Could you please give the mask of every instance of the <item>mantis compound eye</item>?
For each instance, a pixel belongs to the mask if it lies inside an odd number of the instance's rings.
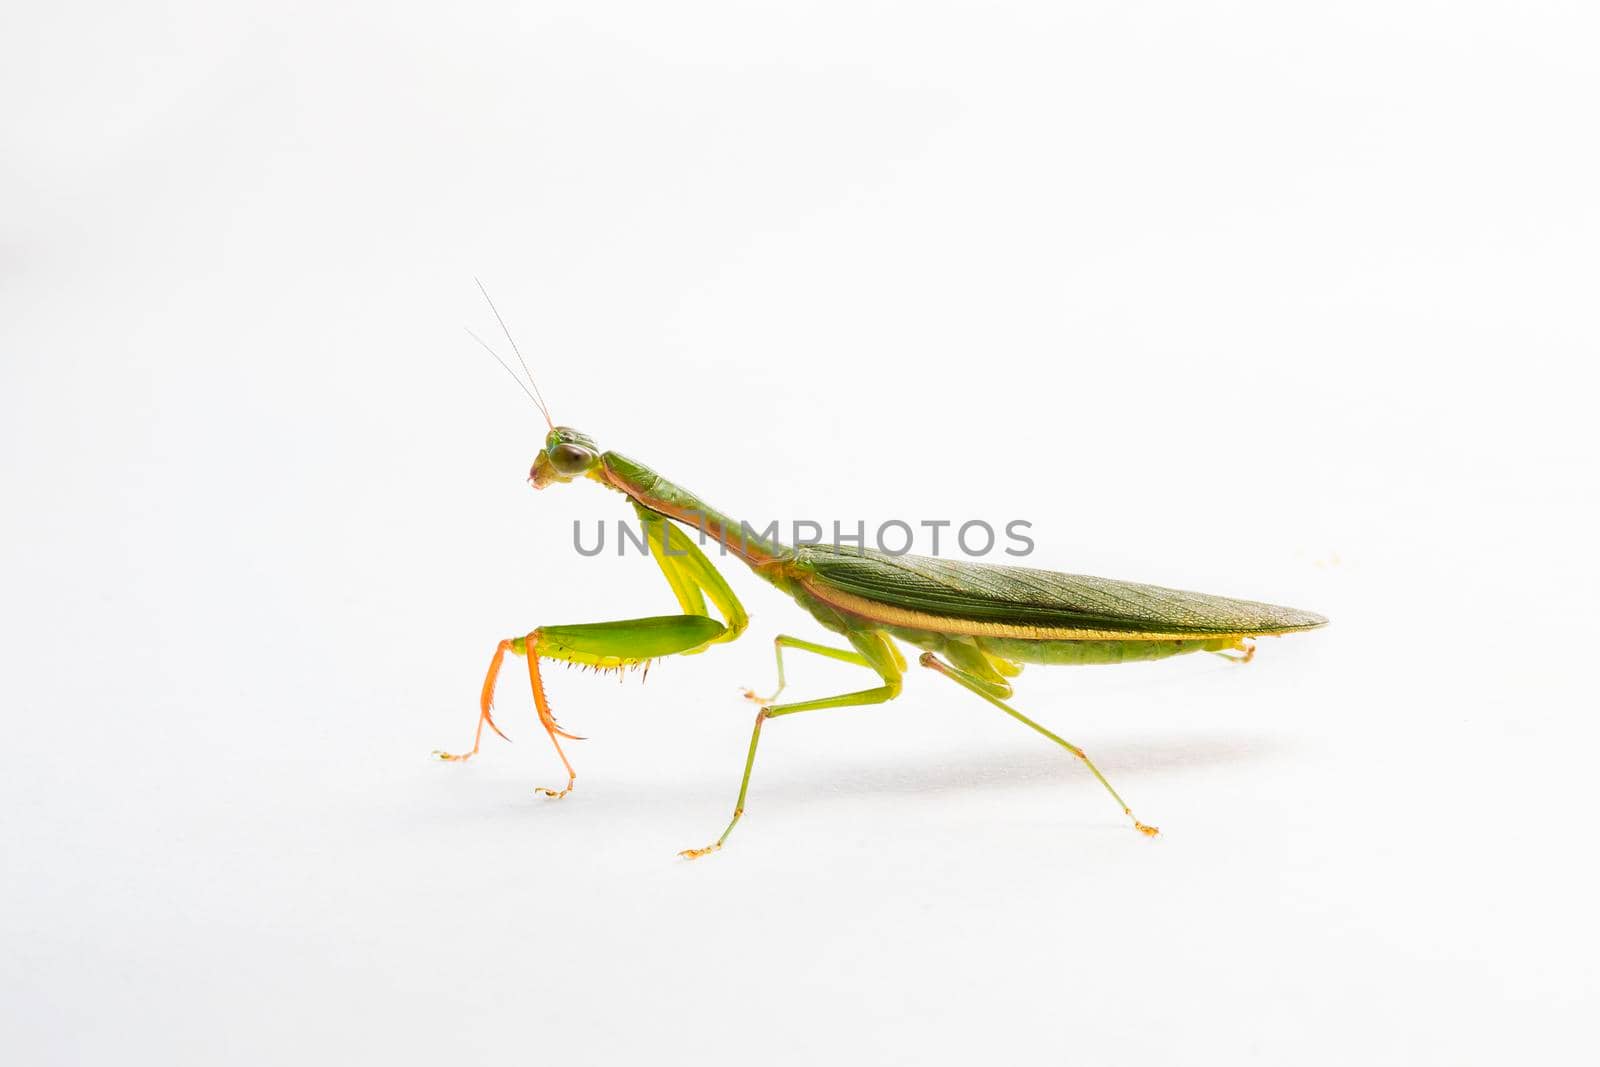
[[[575,476],[584,473],[596,460],[595,454],[587,448],[570,443],[564,443],[558,445],[549,451],[550,462],[557,472],[565,477]]]

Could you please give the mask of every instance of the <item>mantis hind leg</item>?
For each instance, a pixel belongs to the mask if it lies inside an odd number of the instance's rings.
[[[721,849],[744,813],[751,775],[763,726],[767,719],[808,711],[884,703],[898,696],[902,687],[901,679],[904,662],[898,651],[886,637],[877,631],[854,631],[847,635],[858,652],[852,653],[796,640],[779,638],[778,650],[781,680],[781,650],[786,644],[871,668],[879,674],[884,684],[878,687],[816,700],[763,706],[757,713],[733,815],[725,830],[715,842],[702,848],[682,850],[679,855],[690,859],[699,858]]]
[[[920,664],[950,678],[1002,710],[1015,719],[1066,749],[1082,761],[1113,798],[1138,831],[1152,837],[1159,833],[1158,828],[1141,823],[1109,782],[1081,748],[1067,741],[1019,712],[1000,699],[1000,695],[1009,695],[1009,685],[1003,694],[994,684],[941,660],[933,652],[925,652],[920,658]]]
[[[1256,651],[1256,641],[1251,637],[1246,636],[1238,638],[1227,650],[1213,650],[1215,655],[1239,665],[1247,664],[1252,661]]]

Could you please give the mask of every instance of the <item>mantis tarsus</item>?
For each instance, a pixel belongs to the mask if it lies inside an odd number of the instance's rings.
[[[645,531],[649,547],[679,604],[682,614],[576,625],[543,626],[498,644],[482,689],[478,727],[471,752],[439,757],[463,761],[478,752],[485,724],[500,734],[491,714],[496,679],[507,652],[526,659],[535,708],[569,776],[564,788],[540,790],[559,799],[571,791],[576,777],[559,741],[566,736],[550,712],[540,675],[540,659],[558,660],[606,671],[632,668],[665,656],[696,653],[741,636],[749,619],[727,582],[677,523],[704,531],[850,645],[842,649],[781,634],[775,639],[778,687],[768,698],[745,692],[758,708],[732,819],[713,844],[679,853],[692,859],[720,849],[743,815],[759,741],[767,720],[811,711],[885,703],[900,695],[906,662],[896,642],[923,649],[918,663],[955,682],[1065,749],[1085,765],[1140,832],[1153,836],[1159,831],[1139,820],[1083,750],[1011,707],[1012,682],[1023,664],[1129,663],[1206,650],[1247,662],[1254,653],[1254,638],[1318,628],[1327,621],[1314,613],[1279,606],[1052,571],[812,545],[786,546],[730,518],[639,462],[599,448],[592,438],[572,428],[555,426],[535,386],[529,392],[550,429],[528,475],[534,489],[588,479],[628,497]],[[876,673],[878,685],[830,697],[782,703],[785,648],[847,662]],[[708,599],[722,620],[709,616]]]

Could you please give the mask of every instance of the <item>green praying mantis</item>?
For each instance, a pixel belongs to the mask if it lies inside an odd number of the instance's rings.
[[[1030,568],[885,553],[817,544],[785,545],[711,507],[692,492],[633,459],[601,448],[587,434],[556,424],[498,310],[494,312],[527,377],[526,385],[492,348],[475,336],[534,401],[549,429],[528,476],[535,490],[586,479],[627,497],[640,522],[650,550],[680,607],[680,614],[593,623],[543,626],[499,642],[484,681],[474,745],[466,754],[435,753],[443,760],[463,761],[478,753],[485,725],[504,738],[491,713],[497,679],[507,653],[525,659],[536,713],[568,775],[565,787],[539,791],[556,799],[570,794],[577,778],[560,739],[575,739],[552,716],[540,672],[540,660],[562,661],[605,671],[630,669],[666,656],[694,654],[740,637],[748,626],[748,615],[722,575],[681,527],[688,526],[715,540],[850,646],[846,649],[781,634],[774,639],[778,686],[770,696],[745,693],[758,707],[732,818],[714,843],[679,853],[691,860],[721,849],[744,814],[759,741],[767,721],[807,712],[882,704],[900,696],[906,663],[900,643],[920,649],[919,665],[951,680],[1061,747],[1084,764],[1139,832],[1154,837],[1159,830],[1140,821],[1084,751],[1006,703],[1023,664],[1099,664],[1147,661],[1204,650],[1247,663],[1255,652],[1254,638],[1317,629],[1328,621],[1315,613],[1275,605]],[[876,675],[877,685],[821,699],[777,702],[786,687],[784,650],[809,653],[858,666]],[[708,599],[721,619],[708,614]]]

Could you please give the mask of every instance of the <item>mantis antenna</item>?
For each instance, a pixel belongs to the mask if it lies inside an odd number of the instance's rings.
[[[469,328],[465,331],[496,360],[506,371],[517,385],[530,399],[546,418],[547,424],[551,424],[550,416],[540,401],[503,358],[477,334]]]
[[[553,422],[541,392],[518,346],[489,294],[480,279],[475,277],[474,280],[484,297],[512,348],[532,390],[530,394],[546,419],[548,425],[553,429]],[[491,354],[505,366],[505,362],[490,349]],[[478,342],[488,348],[480,338]]]

